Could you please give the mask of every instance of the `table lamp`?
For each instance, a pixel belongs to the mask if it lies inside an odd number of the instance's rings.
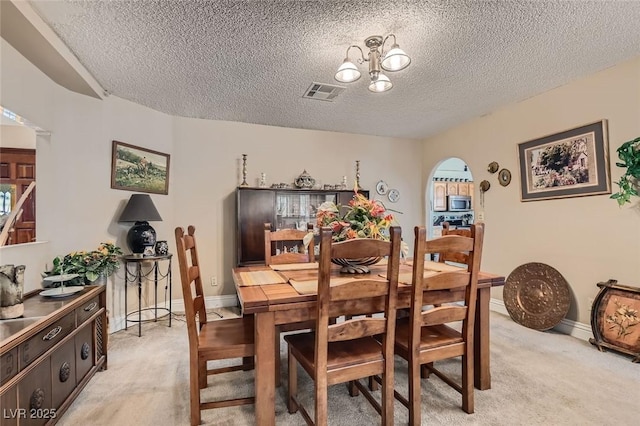
[[[156,232],[147,221],[162,221],[162,220],[150,196],[146,194],[132,194],[121,215],[118,222],[136,222],[127,233],[127,243],[132,253],[145,256],[153,256],[156,239]]]

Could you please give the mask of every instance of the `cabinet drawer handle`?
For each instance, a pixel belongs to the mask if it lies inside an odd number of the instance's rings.
[[[93,301],[95,302],[93,302],[84,308],[85,313],[86,312],[89,312],[93,310],[97,307],[97,302]]]
[[[47,341],[51,340],[57,336],[62,330],[62,328],[61,326],[57,326],[46,334],[47,335],[43,336],[43,341]]]

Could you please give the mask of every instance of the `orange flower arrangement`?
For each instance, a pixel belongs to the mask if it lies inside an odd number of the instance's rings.
[[[389,241],[389,229],[394,219],[393,214],[387,214],[384,206],[378,200],[369,200],[363,195],[356,192],[353,198],[348,205],[348,209],[341,215],[342,206],[331,202],[326,202],[320,205],[317,211],[317,223],[318,227],[322,227],[327,226],[331,227],[333,234],[333,241],[341,241],[358,238],[369,238]]]

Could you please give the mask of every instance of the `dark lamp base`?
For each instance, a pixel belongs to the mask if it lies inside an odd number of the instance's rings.
[[[133,254],[143,254],[147,255],[148,252],[152,252],[156,242],[156,231],[145,221],[136,222],[127,234],[127,244]]]

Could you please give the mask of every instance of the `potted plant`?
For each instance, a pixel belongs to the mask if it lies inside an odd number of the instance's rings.
[[[638,185],[640,181],[640,137],[624,143],[617,149],[618,156],[621,161],[615,163],[619,167],[626,168],[625,172],[621,177],[619,181],[615,182],[619,187],[619,191],[609,197],[617,200],[619,206],[623,206],[626,202],[631,202],[631,196],[640,196],[638,189]]]
[[[64,256],[59,256],[53,259],[53,266],[51,270],[45,272],[43,276],[59,275],[64,274],[76,274],[79,276],[70,283],[73,285],[78,285],[94,283],[101,277],[105,278],[112,274],[120,265],[118,257],[123,253],[121,248],[112,243],[101,243],[97,249],[88,252],[84,251],[80,251],[72,252]]]

